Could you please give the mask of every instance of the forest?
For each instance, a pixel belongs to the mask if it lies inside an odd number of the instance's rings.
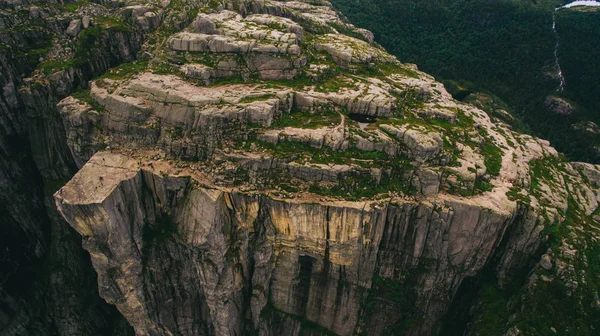
[[[589,121],[600,123],[600,85],[599,81],[600,69],[596,63],[600,56],[600,13],[597,8],[554,9],[570,1],[464,0],[451,1],[431,0],[420,1],[398,0],[332,0],[334,6],[356,25],[373,31],[376,41],[397,57],[400,61],[417,64],[421,70],[435,75],[458,100],[469,99],[470,94],[475,92],[487,95],[492,105],[482,106],[491,112],[499,106],[506,107],[516,119],[510,121],[514,128],[550,140],[553,146],[572,160],[599,163],[600,159],[600,137],[594,127],[585,127]],[[568,115],[554,113],[545,102],[548,96],[564,98],[573,107],[574,112]],[[566,83],[564,91],[557,90],[560,82],[555,65],[554,49],[558,40],[558,55]],[[556,35],[552,28],[554,12],[556,15]]]

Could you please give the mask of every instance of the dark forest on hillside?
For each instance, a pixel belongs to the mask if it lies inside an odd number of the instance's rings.
[[[334,6],[355,24],[373,31],[377,41],[403,62],[416,63],[421,70],[433,74],[445,83],[448,89],[458,99],[463,99],[471,92],[483,92],[491,95],[498,104],[498,96],[519,120],[513,123],[515,127],[550,140],[553,146],[573,160],[600,162],[600,151],[596,148],[600,142],[600,136],[576,126],[589,120],[600,124],[600,67],[596,64],[600,54],[600,12],[595,8],[558,10],[556,16],[556,27],[560,44],[558,53],[566,84],[564,92],[557,92],[559,81],[555,71],[554,50],[556,39],[552,26],[554,8],[565,2],[460,0],[454,1],[429,0],[425,1],[333,0]],[[550,111],[543,101],[550,95],[565,98],[576,108],[572,115],[560,115]]]

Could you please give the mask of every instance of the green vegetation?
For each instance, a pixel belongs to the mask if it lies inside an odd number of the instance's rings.
[[[148,60],[137,60],[132,62],[122,64],[116,67],[110,69],[99,78],[118,79],[130,78],[135,75],[145,71],[148,67]]]
[[[272,123],[271,128],[279,129],[280,128],[291,127],[313,129],[329,126],[333,124],[337,125],[342,121],[339,113],[332,109],[327,109],[325,110],[316,112],[302,111],[293,111],[289,114],[285,114]]]
[[[559,54],[560,62],[567,84],[564,92],[556,93],[559,84],[554,66],[554,49],[556,38],[552,29],[552,18],[555,7],[568,1],[502,0],[498,1],[472,0],[446,1],[424,1],[332,0],[333,4],[356,25],[373,31],[378,42],[404,62],[416,63],[424,71],[435,75],[457,99],[468,99],[475,92],[483,92],[493,97],[493,110],[504,104],[503,110],[514,113],[518,120],[504,119],[515,127],[546,139],[573,160],[600,162],[600,153],[594,147],[600,143],[600,135],[574,129],[572,125],[583,120],[590,120],[600,124],[600,114],[596,112],[600,102],[600,87],[596,84],[600,71],[596,61],[600,56],[600,44],[594,42],[600,39],[600,12],[596,9],[581,10],[561,9],[556,14],[556,25],[560,42]],[[558,95],[575,102],[576,112],[571,115],[560,115],[549,111],[544,102],[547,95]]]
[[[103,33],[109,30],[115,32],[129,32],[133,31],[131,26],[119,19],[111,17],[95,17],[96,25],[83,30],[78,35],[76,44],[74,48],[74,54],[72,59],[68,60],[50,60],[38,65],[38,67],[45,75],[49,75],[55,72],[71,67],[81,66],[87,62],[98,50],[100,39],[108,37]]]
[[[259,101],[264,101],[272,98],[276,98],[277,97],[273,94],[261,94],[263,95],[251,96],[247,96],[240,100],[239,103],[249,103]]]
[[[269,301],[261,311],[260,315],[262,319],[269,319],[273,326],[278,326],[283,324],[287,322],[287,318],[300,322],[300,326],[299,335],[314,335],[333,336],[337,336],[337,334],[326,328],[316,323],[305,318],[307,317],[287,313],[280,310],[274,307]]]
[[[503,153],[501,149],[492,142],[491,140],[486,138],[483,143],[481,147],[481,153],[484,157],[484,162],[487,170],[487,174],[494,176],[499,175],[502,165],[502,157]]]
[[[546,225],[541,235],[548,238],[540,251],[552,250],[553,267],[550,271],[536,267],[535,271],[539,278],[534,284],[525,286],[525,274],[513,278],[513,282],[503,288],[499,287],[495,279],[485,282],[480,292],[481,304],[481,311],[474,325],[475,332],[482,335],[490,335],[501,334],[514,325],[525,335],[595,335],[600,327],[600,311],[597,307],[596,299],[600,288],[600,248],[597,242],[598,223],[579,208],[582,200],[577,199],[577,194],[564,189],[568,207],[566,211],[557,210],[564,220],[555,219],[551,221],[547,214],[542,213],[536,225]],[[567,171],[560,160],[549,157],[530,162],[532,180],[529,192],[540,197],[543,192],[542,183],[559,192],[564,188],[560,184],[569,179]],[[514,188],[506,195],[524,204],[529,204],[528,198],[519,194],[520,188]],[[569,267],[557,275],[558,260]],[[538,197],[542,205],[554,209],[554,205]],[[560,253],[567,246],[576,253]]]
[[[79,99],[91,105],[96,111],[100,112],[104,110],[104,106],[98,103],[90,97],[90,91],[89,89],[87,90],[82,90],[72,93],[72,97]]]
[[[40,68],[45,75],[49,75],[53,73],[70,67],[75,67],[73,66],[79,65],[79,63],[73,60],[61,61],[63,60],[51,60],[40,64],[37,68]]]
[[[91,2],[88,0],[79,0],[74,3],[52,3],[36,2],[36,6],[43,7],[48,8],[46,7],[51,7],[59,10],[63,12],[75,12],[82,6],[88,5]]]
[[[573,264],[578,272],[574,274],[568,274],[567,277],[579,282],[579,286],[570,290],[565,282],[551,272],[539,270],[554,278],[547,281],[539,280],[530,288],[524,287],[521,291],[503,290],[497,287],[492,289],[493,296],[485,293],[482,297],[484,303],[483,318],[476,323],[476,329],[482,334],[492,334],[506,326],[515,325],[526,335],[542,335],[555,334],[550,330],[555,329],[557,335],[595,335],[600,325],[600,311],[594,307],[595,301],[594,297],[600,288],[600,281],[597,275],[600,268],[600,250],[597,243],[593,243],[595,238],[588,232],[580,232],[574,237],[568,233],[573,232],[572,226],[581,225],[585,228],[589,225],[593,225],[591,219],[581,213],[573,199],[571,199],[564,223],[550,226],[545,232],[550,235],[548,244],[555,252],[564,239],[580,252],[571,260],[565,260],[569,264]],[[514,309],[519,309],[516,319],[508,325],[509,317],[515,313]]]
[[[352,163],[367,167],[372,167],[374,163],[389,163],[391,159],[388,155],[382,152],[374,151],[362,151],[354,149],[350,149],[343,151],[335,151],[326,147],[322,148],[316,148],[304,143],[292,142],[280,142],[275,144],[259,141],[248,141],[245,145],[244,149],[248,150],[253,143],[264,149],[268,150],[273,156],[284,159],[294,159],[300,157],[308,158],[312,163],[325,164],[333,163],[334,164],[347,164]]]
[[[375,274],[372,280],[372,287],[368,292],[368,296],[361,306],[365,321],[369,321],[375,312],[376,307],[386,306],[395,310],[398,319],[394,321],[386,321],[387,327],[383,333],[387,335],[403,335],[410,329],[422,324],[421,312],[415,310],[415,305],[418,294],[414,290],[419,277],[419,273],[426,267],[427,261],[424,257],[423,264],[420,263],[415,269],[409,270],[402,280],[397,280],[381,277]],[[360,335],[369,335],[372,333],[369,329],[370,325],[368,323],[363,326],[365,328]]]
[[[506,292],[500,289],[497,285],[490,283],[484,283],[480,291],[482,303],[482,313],[479,321],[477,321],[476,330],[481,331],[485,331],[486,334],[493,335],[502,335],[505,330],[505,326],[508,316],[507,306],[509,297]]]
[[[362,168],[363,172],[356,172],[344,177],[338,182],[324,182],[314,183],[309,186],[307,191],[324,196],[339,197],[349,200],[359,200],[363,198],[373,198],[378,195],[394,192],[409,194],[411,191],[406,180],[405,174],[410,172],[414,169],[407,158],[392,158],[383,152],[373,151],[362,151],[355,149],[350,149],[343,151],[335,151],[326,147],[322,148],[313,147],[308,144],[295,142],[280,142],[276,144],[254,140],[256,141],[246,141],[244,147],[237,146],[248,150],[253,146],[266,150],[269,155],[287,161],[298,161],[308,160],[308,164],[327,164],[354,165]],[[270,186],[278,187],[287,192],[297,192],[301,189],[287,178],[282,178],[283,174],[272,173],[270,177]],[[379,182],[369,173],[368,169],[379,168],[389,169],[389,173],[383,173]]]
[[[26,68],[28,72],[36,68],[39,63],[40,57],[45,56],[48,52],[51,46],[51,36],[45,36],[41,38],[46,39],[46,40],[34,47],[37,49],[23,50],[23,46],[18,47],[19,52],[13,56],[20,61],[15,63],[20,67]]]
[[[325,185],[322,183],[314,183],[310,186],[308,191],[315,194],[333,197],[340,197],[351,201],[360,200],[364,198],[373,199],[378,195],[384,194],[387,196],[387,192],[397,192],[406,194],[410,193],[407,185],[403,180],[401,174],[397,174],[402,166],[395,166],[394,172],[394,176],[383,176],[380,181],[367,174],[356,174],[345,177],[341,183],[332,185]]]

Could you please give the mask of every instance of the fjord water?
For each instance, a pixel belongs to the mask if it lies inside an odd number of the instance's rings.
[[[600,2],[596,1],[575,1],[563,6],[558,8],[558,9],[563,8],[569,8],[579,6],[600,6]]]

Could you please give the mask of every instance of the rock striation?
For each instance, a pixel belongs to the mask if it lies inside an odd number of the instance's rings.
[[[517,296],[501,308],[512,315],[499,328],[508,334],[527,333],[533,296],[542,297],[550,284],[565,291],[578,315],[595,316],[598,293],[596,274],[588,271],[598,257],[600,166],[566,161],[546,141],[516,132],[478,107],[456,101],[434,78],[394,58],[374,42],[372,33],[344,21],[327,1],[169,1],[158,3],[141,1],[98,5],[94,3],[77,4],[75,11],[35,7],[27,13],[31,20],[46,19],[56,31],[51,47],[26,71],[31,78],[21,79],[16,69],[4,65],[2,112],[0,213],[29,243],[26,254],[39,260],[50,250],[82,279],[97,279],[98,292],[70,289],[66,271],[52,273],[52,315],[60,334],[120,334],[130,325],[138,335],[355,335],[482,333],[489,303],[483,289],[503,290],[520,282]],[[0,327],[5,334],[49,334],[51,327],[34,326],[31,302],[12,295],[6,301],[12,312],[3,311]],[[79,314],[80,300],[59,298],[66,291],[74,298],[87,292],[99,304]],[[67,224],[80,235],[85,256],[74,239],[60,248],[65,237],[78,237]],[[27,39],[26,33],[3,38],[13,44]],[[44,237],[43,225],[51,226],[52,239]],[[44,195],[40,188],[28,178],[52,189]],[[569,331],[564,325],[552,321],[554,330]],[[594,328],[593,318],[579,324]],[[84,261],[88,254],[94,271]]]

